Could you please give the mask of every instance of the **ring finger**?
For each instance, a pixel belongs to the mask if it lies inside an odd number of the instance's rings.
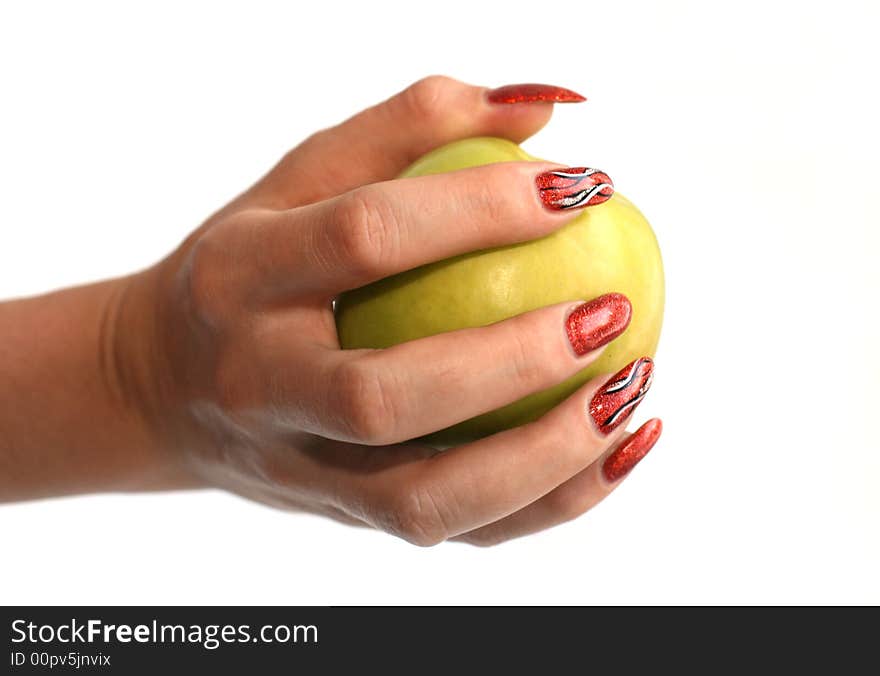
[[[610,378],[593,380],[536,422],[440,453],[429,458],[393,466],[385,470],[352,477],[337,491],[341,502],[355,516],[417,544],[430,545],[480,528],[519,511],[543,497],[594,463],[621,434],[623,424],[646,393],[652,379],[653,362],[645,357],[635,361]]]

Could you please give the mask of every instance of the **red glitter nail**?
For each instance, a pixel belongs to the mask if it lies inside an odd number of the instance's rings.
[[[608,456],[602,466],[602,471],[606,480],[610,482],[616,482],[626,475],[643,459],[656,443],[662,432],[662,420],[655,418],[645,423]]]
[[[608,200],[614,193],[613,183],[608,175],[600,170],[583,167],[576,167],[545,172],[537,176],[536,181],[540,197],[545,206],[553,210],[565,210],[597,205]]]
[[[581,305],[571,312],[566,321],[566,329],[569,340],[576,354],[580,356],[597,349],[610,342],[624,332],[631,320],[632,310],[631,304],[625,295],[617,293],[609,293]]]
[[[621,424],[626,421],[647,393],[653,380],[653,361],[646,356],[632,362],[608,380],[594,396],[590,404],[589,411],[599,430],[604,434],[608,434]]]
[[[503,86],[489,91],[487,95],[489,102],[508,104],[541,102],[560,103],[571,103],[587,101],[585,97],[569,89],[551,85],[530,83]]]

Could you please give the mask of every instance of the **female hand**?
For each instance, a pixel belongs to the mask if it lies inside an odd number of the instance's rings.
[[[131,278],[114,311],[112,377],[121,398],[141,412],[157,443],[184,458],[183,466],[197,484],[220,487],[272,505],[323,514],[345,522],[372,526],[425,546],[453,537],[484,545],[543,529],[577,516],[603,498],[659,436],[660,421],[651,421],[633,436],[624,437],[623,424],[648,389],[653,366],[649,359],[638,360],[616,376],[595,379],[537,422],[442,452],[411,440],[557,384],[587,366],[628,324],[631,306],[620,294],[550,306],[486,327],[433,336],[382,350],[340,350],[330,304],[338,293],[426,263],[470,251],[538,238],[564,225],[578,208],[608,199],[607,175],[585,173],[576,185],[549,172],[560,168],[540,162],[503,163],[432,176],[394,180],[394,176],[427,150],[460,138],[490,135],[521,141],[547,123],[552,107],[507,89],[495,94],[442,77],[431,77],[336,127],[317,133],[288,154],[268,175],[201,226],[174,254],[153,268]],[[573,99],[576,94],[537,89],[537,99]]]

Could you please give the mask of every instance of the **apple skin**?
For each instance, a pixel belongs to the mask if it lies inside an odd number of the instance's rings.
[[[443,332],[486,325],[541,307],[565,301],[589,300],[608,292],[622,292],[632,301],[633,313],[629,329],[607,346],[598,360],[561,384],[425,437],[425,441],[439,447],[456,445],[532,421],[565,399],[581,385],[599,374],[613,373],[640,356],[653,356],[659,340],[664,306],[664,275],[659,247],[649,223],[630,201],[617,192],[607,202],[582,210],[574,220],[556,232],[537,240],[470,253],[414,269],[343,294],[336,302],[336,324],[342,348],[381,348]],[[441,173],[494,162],[536,160],[514,143],[500,138],[475,138],[451,143],[426,154],[401,175],[407,177]]]

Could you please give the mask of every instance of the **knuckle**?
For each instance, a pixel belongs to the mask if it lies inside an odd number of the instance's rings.
[[[450,203],[449,212],[464,214],[473,214],[475,217],[461,218],[457,226],[462,233],[475,240],[483,242],[485,247],[491,244],[492,233],[500,229],[508,230],[515,227],[520,227],[518,222],[510,217],[510,206],[503,180],[496,167],[486,166],[468,169],[468,174],[449,178],[444,199]]]
[[[593,499],[589,492],[582,490],[577,490],[573,487],[563,486],[550,493],[545,499],[548,501],[550,510],[556,515],[559,523],[571,521],[581,516],[593,506]]]
[[[233,414],[242,411],[247,408],[248,404],[245,383],[240,370],[234,366],[237,361],[221,357],[217,361],[213,370],[213,379],[212,386],[215,403],[222,412]]]
[[[221,250],[216,241],[213,231],[209,232],[195,243],[189,254],[189,258],[184,269],[184,287],[186,295],[193,312],[197,318],[209,324],[213,324],[222,317],[226,299],[222,287],[222,271]]]
[[[445,107],[442,103],[443,99],[456,83],[453,79],[440,75],[431,75],[416,82],[403,92],[403,101],[409,115],[418,120],[425,121],[439,120],[443,116]]]
[[[442,501],[438,499],[436,492],[428,485],[418,485],[401,492],[391,500],[391,503],[386,510],[383,526],[391,533],[417,546],[426,547],[434,546],[446,540],[449,536],[448,520]]]
[[[519,330],[515,327],[511,327],[510,336],[509,358],[515,379],[525,387],[530,388],[540,386],[547,378],[549,366],[554,361],[545,359],[538,346],[528,339],[532,332]]]
[[[397,414],[391,389],[386,379],[365,360],[354,360],[342,363],[337,369],[334,386],[334,392],[337,399],[335,403],[337,409],[342,415],[344,425],[350,437],[355,441],[370,445],[380,445],[393,442],[397,421]]]
[[[337,133],[338,127],[329,127],[313,132],[296,146],[288,150],[278,165],[288,167],[296,167],[302,170],[310,159],[316,158],[320,159],[326,153],[326,149],[332,142]]]
[[[510,361],[516,378],[527,388],[543,388],[549,385],[558,383],[573,375],[571,361],[565,357],[565,352],[559,349],[558,341],[554,340],[553,331],[560,331],[552,322],[552,318],[545,312],[536,312],[515,318],[510,322],[509,329]]]
[[[516,226],[516,221],[510,217],[511,209],[520,200],[510,200],[507,196],[507,188],[511,183],[509,169],[504,166],[494,166],[478,167],[481,174],[477,180],[469,181],[470,197],[472,204],[469,208],[474,212],[482,215],[480,220],[502,225]],[[505,185],[503,189],[498,188]]]
[[[480,213],[484,214],[486,220],[498,226],[505,226],[512,223],[509,217],[509,202],[501,197],[501,193],[492,189],[492,186],[484,183],[480,188],[480,192],[478,196],[479,200]]]
[[[378,190],[367,186],[347,193],[338,200],[334,213],[336,240],[333,244],[347,266],[356,272],[368,275],[382,274],[390,259],[394,257],[399,249],[399,236],[397,220],[394,209],[389,200]]]

